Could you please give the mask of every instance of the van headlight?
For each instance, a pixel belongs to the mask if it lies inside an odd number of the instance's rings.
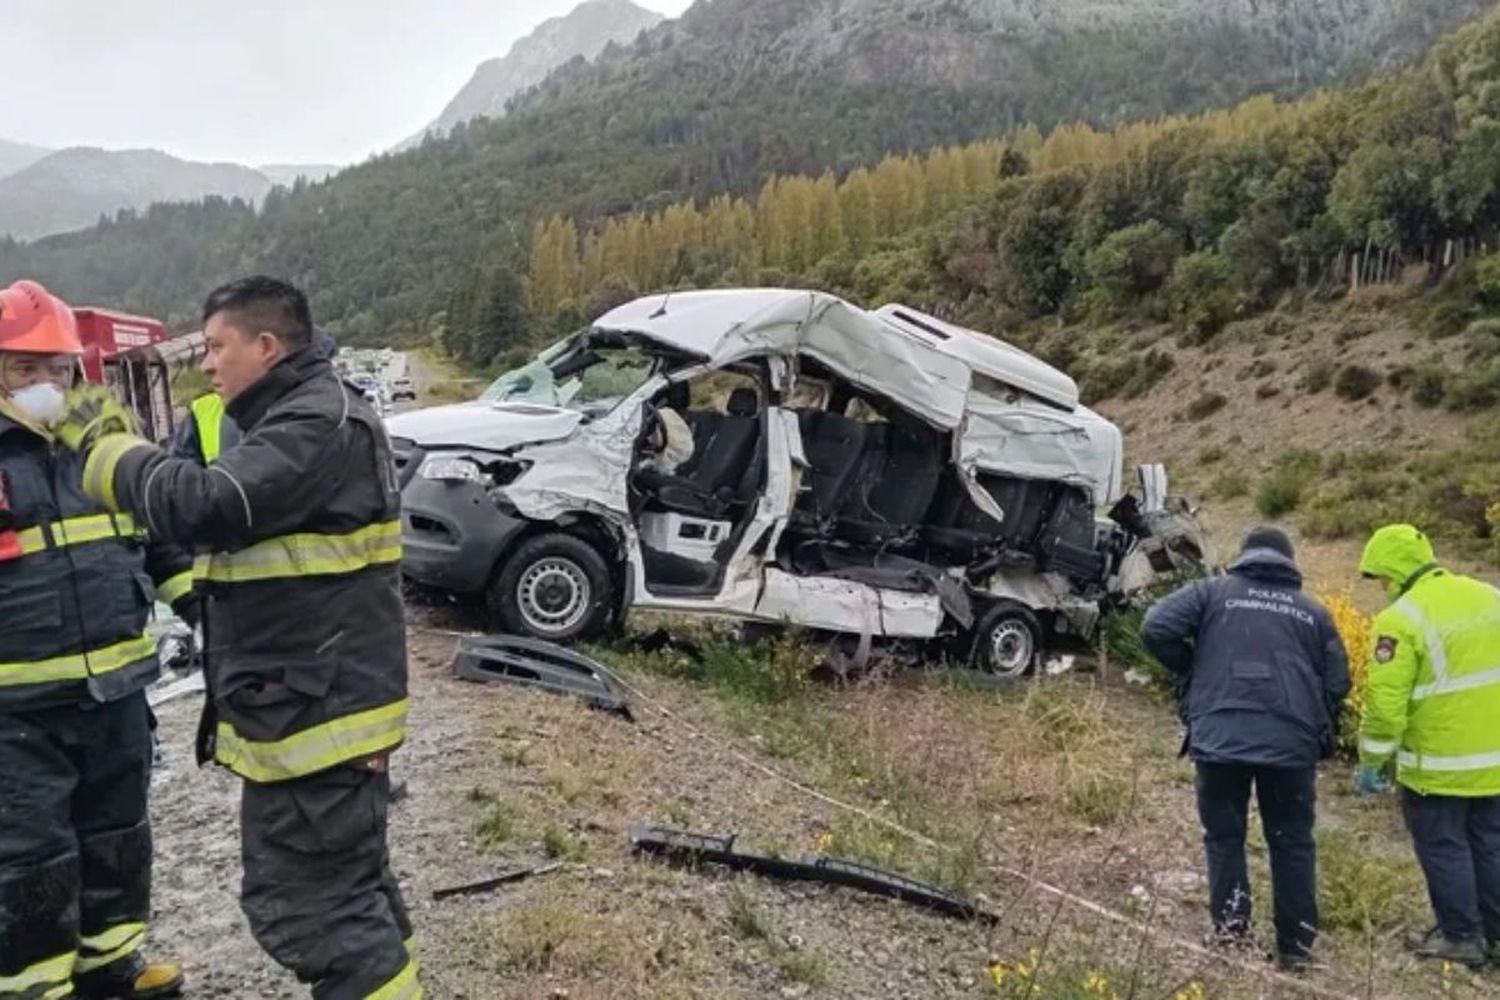
[[[477,463],[467,458],[452,456],[433,456],[426,459],[419,470],[419,475],[425,479],[446,482],[472,482],[478,484],[484,484],[486,477]]]

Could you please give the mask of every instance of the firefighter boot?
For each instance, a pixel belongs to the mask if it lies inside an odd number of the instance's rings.
[[[76,995],[83,1000],[148,1000],[181,996],[184,977],[178,965],[165,962],[148,962],[135,952],[98,969],[76,975],[73,980]]]

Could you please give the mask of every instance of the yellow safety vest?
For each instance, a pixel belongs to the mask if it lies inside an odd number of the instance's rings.
[[[191,409],[196,428],[200,451],[206,463],[211,463],[219,456],[221,449],[221,429],[225,411],[224,400],[216,393],[209,393],[194,400]]]

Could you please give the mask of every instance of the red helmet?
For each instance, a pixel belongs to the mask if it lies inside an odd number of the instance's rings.
[[[36,282],[24,280],[0,291],[0,351],[51,354],[82,355],[83,351],[72,309]]]

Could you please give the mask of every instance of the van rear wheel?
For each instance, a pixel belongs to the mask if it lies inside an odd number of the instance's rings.
[[[486,595],[491,620],[510,633],[553,642],[589,641],[606,633],[615,603],[614,584],[607,563],[595,547],[577,536],[550,532],[527,540],[504,560]]]
[[[1038,661],[1042,640],[1042,630],[1036,615],[1027,607],[1017,602],[1005,600],[994,603],[981,617],[970,633],[966,659],[970,665],[998,677],[1018,678],[1030,673]]]

